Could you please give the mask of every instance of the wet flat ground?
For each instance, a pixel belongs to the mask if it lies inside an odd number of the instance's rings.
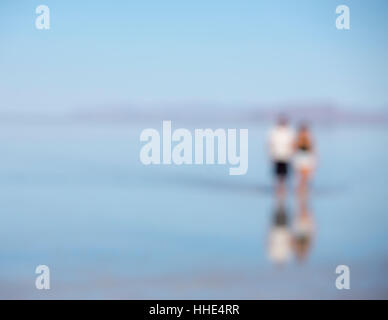
[[[319,151],[319,165],[308,201],[309,214],[313,219],[315,231],[304,259],[300,261],[293,250],[283,265],[278,265],[269,259],[269,236],[273,227],[273,217],[276,207],[265,143],[267,126],[249,127],[249,170],[246,176],[228,176],[228,166],[144,166],[139,162],[140,133],[143,128],[121,124],[62,125],[5,125],[0,128],[1,157],[0,162],[0,298],[83,298],[180,299],[335,298],[388,298],[387,177],[387,129],[380,127],[319,127],[314,129]],[[290,181],[289,190],[284,207],[290,227],[296,220],[300,209],[294,195],[294,181]],[[50,267],[51,289],[46,291],[35,290],[35,267],[42,264]],[[350,269],[350,290],[336,290],[336,265],[347,265]]]

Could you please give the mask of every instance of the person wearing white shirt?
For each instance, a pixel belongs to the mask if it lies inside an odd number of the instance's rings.
[[[289,175],[290,167],[291,160],[294,153],[294,148],[295,134],[292,128],[289,127],[288,123],[288,119],[281,115],[278,120],[276,126],[270,130],[269,135],[269,152],[271,160],[273,163],[273,170],[276,177],[277,182],[276,187],[276,192],[278,196],[282,196],[285,192],[285,184],[286,180]]]

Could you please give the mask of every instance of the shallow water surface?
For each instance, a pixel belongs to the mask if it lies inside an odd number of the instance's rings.
[[[284,298],[388,298],[388,248],[386,200],[387,196],[387,128],[315,128],[315,134],[319,151],[319,166],[308,202],[308,210],[315,227],[311,243],[302,262],[291,249],[289,259],[280,265],[269,259],[269,236],[273,230],[277,204],[274,198],[270,170],[265,151],[266,126],[249,127],[249,170],[246,176],[228,176],[228,166],[143,166],[139,160],[139,135],[142,129],[132,125],[7,125],[0,129],[2,156],[0,160],[0,298],[128,298],[141,299],[174,298],[223,298],[227,299]],[[291,180],[284,208],[290,231],[300,213],[300,207],[293,190],[295,182]],[[50,266],[51,289],[38,291],[35,287],[35,267],[42,264]],[[337,290],[335,286],[335,267],[343,264],[350,267],[351,290]]]

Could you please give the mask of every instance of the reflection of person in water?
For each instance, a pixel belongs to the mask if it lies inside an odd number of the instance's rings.
[[[273,219],[269,234],[268,241],[268,250],[269,258],[275,263],[282,264],[288,261],[290,257],[291,253],[291,235],[290,231],[288,218],[285,206],[283,200],[278,200],[277,205],[273,214]]]
[[[295,147],[296,151],[295,160],[294,164],[299,177],[298,192],[307,192],[308,183],[315,168],[315,148],[313,145],[312,137],[309,128],[303,123],[299,128],[296,139],[295,143]]]
[[[306,257],[311,247],[312,240],[315,230],[313,215],[309,209],[306,195],[301,195],[303,196],[299,196],[299,211],[296,215],[293,225],[293,245],[294,251],[296,256],[299,261],[303,261]]]

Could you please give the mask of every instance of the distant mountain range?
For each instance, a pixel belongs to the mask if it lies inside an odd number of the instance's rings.
[[[273,121],[278,115],[283,114],[287,116],[293,121],[303,121],[320,124],[352,123],[359,124],[388,124],[388,111],[384,110],[376,111],[353,110],[330,106],[316,106],[312,107],[304,106],[298,107],[298,106],[274,108],[265,107],[245,106],[240,108],[222,107],[218,106],[198,107],[169,107],[145,108],[117,107],[86,110],[81,110],[71,115],[74,120],[106,122],[143,122],[169,120],[187,122],[231,122],[256,123]]]
[[[343,108],[330,105],[298,106],[269,107],[259,106],[226,107],[202,104],[197,106],[193,105],[148,107],[130,106],[120,106],[85,108],[81,108],[71,112],[60,114],[27,114],[4,112],[0,113],[0,122],[5,123],[77,123],[81,122],[106,123],[143,123],[166,120],[179,121],[186,123],[212,123],[216,122],[261,123],[272,121],[280,114],[286,115],[293,121],[304,121],[316,124],[376,124],[388,125],[388,110],[378,110],[368,111],[356,109]]]

